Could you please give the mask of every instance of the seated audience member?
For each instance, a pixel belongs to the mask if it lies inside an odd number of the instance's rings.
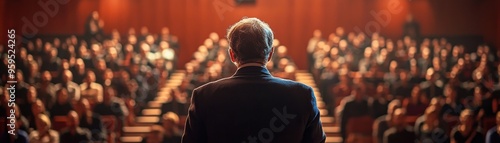
[[[91,133],[87,129],[83,128],[80,127],[79,124],[80,123],[78,114],[74,111],[70,111],[67,116],[68,118],[66,128],[67,126],[66,130],[62,131],[60,135],[60,142],[67,143],[84,143],[91,142]]]
[[[86,98],[90,100],[90,102],[96,103],[97,102],[102,102],[103,86],[98,83],[95,82],[95,74],[93,71],[89,70],[88,70],[86,74],[86,79],[85,77],[84,83],[80,84],[81,94],[82,98]]]
[[[387,114],[379,117],[374,121],[373,128],[373,141],[376,143],[383,143],[383,140],[384,132],[387,130],[391,127],[391,120],[394,114],[393,114],[395,109],[401,108],[401,104],[400,100],[396,99],[389,103],[387,111]]]
[[[372,109],[372,117],[376,119],[379,117],[387,114],[388,106],[389,103],[391,99],[391,96],[387,93],[386,86],[385,87],[382,83],[377,86],[375,95],[374,95],[368,99],[368,102],[370,106]]]
[[[28,143],[29,141],[28,134],[26,131],[26,130],[21,129],[24,123],[23,122],[21,118],[23,118],[20,112],[15,112],[14,115],[16,120],[14,130],[13,134],[10,134],[9,131],[2,131],[2,133],[0,135],[0,141],[3,143],[3,142],[8,143]],[[20,111],[19,107],[17,104],[13,104],[12,108],[10,107],[6,107],[15,111]],[[1,126],[5,126],[7,125],[3,125]],[[11,130],[10,128],[7,130]],[[5,116],[3,117],[8,117],[6,116]]]
[[[497,126],[495,126],[488,130],[488,132],[486,134],[486,143],[496,143],[500,142],[500,112],[497,112],[496,118]]]
[[[157,125],[152,125],[150,129],[150,132],[145,136],[141,142],[142,143],[170,143],[165,140],[165,138],[164,132],[166,131],[161,127],[162,126]]]
[[[43,103],[47,109],[47,110],[51,110],[56,101],[56,96],[55,98],[56,92],[55,86],[52,82],[51,84],[52,77],[49,71],[44,71],[42,75],[42,79],[40,84],[39,82],[37,89],[38,97]]]
[[[73,111],[73,106],[70,102],[70,100],[68,96],[68,92],[66,88],[62,88],[57,91],[57,101],[56,103],[50,111],[51,115],[51,119],[52,118],[55,116],[66,116],[72,109]]]
[[[442,107],[440,98],[436,97],[432,98],[429,104],[429,107],[426,108],[427,111],[427,108],[433,107],[439,112],[437,113],[441,113],[441,111]],[[420,116],[416,119],[414,129],[415,133],[418,134],[419,127],[425,122],[426,118],[426,114],[424,114]],[[438,117],[438,119],[439,119],[441,123],[442,121],[442,119]],[[439,117],[439,114],[438,115]]]
[[[31,86],[28,89],[27,98],[25,103],[21,105],[22,104],[17,104],[21,107],[19,107],[23,116],[27,118],[28,119],[36,118],[36,115],[35,117],[31,117],[33,114],[32,106],[34,105],[37,99],[37,95],[35,87]],[[35,124],[30,124],[31,127],[35,126]]]
[[[46,116],[50,117],[50,115],[48,111],[46,109],[44,105],[40,99],[37,99],[34,104],[30,107],[32,111],[31,115],[28,115],[27,118],[29,120],[30,128],[35,129],[37,129],[37,125],[36,122],[39,115],[40,114],[44,114]]]
[[[480,143],[484,142],[483,134],[479,132],[474,125],[475,120],[473,111],[469,109],[464,109],[460,114],[460,121],[458,125],[451,130],[451,134],[450,135],[451,139],[451,143]]]
[[[428,101],[426,96],[422,94],[419,86],[414,86],[412,90],[411,91],[411,97],[405,99],[403,105],[403,107],[406,111],[408,116],[417,116],[422,115],[425,111],[426,110]]]
[[[59,143],[59,133],[56,131],[51,129],[51,124],[50,120],[48,116],[44,114],[38,114],[38,116],[36,119],[36,126],[37,126],[36,130],[32,131],[29,136],[30,142],[31,143]]]
[[[80,91],[81,93],[80,87],[79,85],[72,81],[73,76],[71,71],[69,70],[64,70],[62,74],[62,83],[56,84],[56,89],[58,90],[62,88],[66,89],[68,96],[69,100],[74,100],[76,101],[80,99]]]
[[[163,118],[162,126],[163,126],[165,132],[163,133],[165,134],[164,141],[170,143],[180,143],[183,131],[181,131],[183,130],[178,128],[179,121],[179,117],[176,113],[172,112],[167,112],[169,113],[164,114],[162,118]]]
[[[351,95],[345,98],[344,99],[345,103],[342,108],[340,118],[341,116],[341,126],[340,124],[341,134],[343,138],[343,139],[347,139],[347,130],[346,132],[347,126],[347,122],[348,124],[349,119],[356,117],[369,116],[369,109],[367,101],[365,98],[365,95],[364,88],[360,86],[356,86],[358,87],[354,87],[354,89],[351,93]]]
[[[423,143],[444,143],[449,142],[449,137],[446,132],[446,129],[443,123],[440,121],[439,116],[439,111],[436,106],[429,106],[426,110],[424,116],[425,114],[426,119],[420,124],[416,124],[415,127],[415,133],[418,140]]]
[[[435,73],[437,72],[432,68],[429,68],[426,73],[425,77],[426,81],[420,84],[421,88],[426,95],[431,98],[434,97],[438,97],[442,96],[443,92],[443,82],[437,78],[439,78],[439,73]]]
[[[449,124],[454,124],[454,122],[458,121],[460,116],[460,112],[464,109],[465,109],[464,105],[459,102],[456,98],[456,93],[452,87],[448,85],[447,85],[444,90],[445,98],[446,96],[445,103],[442,108],[441,113],[443,120]]]
[[[126,107],[124,106],[122,102],[118,101],[120,99],[117,99],[115,89],[111,88],[106,88],[105,90],[104,88],[104,93],[103,102],[96,105],[95,106],[93,110],[96,113],[100,115],[112,115],[114,116],[123,124],[125,120],[125,116],[127,115],[128,111]]]
[[[80,124],[79,122],[80,127],[85,128],[93,132],[91,132],[92,141],[96,141],[97,142],[106,140],[106,133],[100,116],[92,112],[91,108],[90,107],[89,102],[87,99],[81,98],[83,99],[79,100],[75,106],[75,110],[78,114],[80,117]]]
[[[416,138],[414,133],[411,127],[407,125],[406,124],[405,120],[406,116],[405,110],[401,108],[394,110],[394,115],[392,119],[392,123],[393,127],[392,127],[386,131],[385,130],[383,142],[386,143],[411,143],[416,141]]]
[[[164,114],[171,111],[172,112],[176,113],[182,116],[187,114],[188,109],[189,105],[188,100],[187,98],[189,93],[186,92],[186,89],[188,85],[187,82],[184,82],[176,88],[171,90],[170,99],[170,100],[163,104],[161,110],[162,110],[162,114]]]

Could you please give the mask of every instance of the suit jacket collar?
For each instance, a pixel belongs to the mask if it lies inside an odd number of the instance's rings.
[[[267,68],[260,66],[246,66],[238,69],[233,76],[233,77],[250,76],[272,76],[270,72],[269,72]]]

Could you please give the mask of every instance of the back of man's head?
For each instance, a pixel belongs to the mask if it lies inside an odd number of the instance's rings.
[[[230,47],[234,55],[234,61],[240,64],[257,62],[260,63],[266,63],[269,57],[269,53],[270,53],[272,49],[272,45],[274,37],[271,29],[268,24],[256,18],[244,18],[230,27],[227,33],[227,37],[229,41]]]

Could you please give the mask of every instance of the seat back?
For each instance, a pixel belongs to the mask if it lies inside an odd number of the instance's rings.
[[[346,130],[348,135],[351,134],[358,134],[370,136],[372,135],[372,130],[371,125],[373,125],[374,120],[369,116],[363,116],[359,117],[355,117],[348,119],[347,124],[347,128]]]

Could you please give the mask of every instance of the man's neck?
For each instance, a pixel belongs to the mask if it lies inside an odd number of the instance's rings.
[[[240,69],[244,67],[255,66],[265,67],[263,66],[265,65],[261,63],[257,63],[251,62],[253,63],[246,63],[239,65],[238,64],[238,69]]]

